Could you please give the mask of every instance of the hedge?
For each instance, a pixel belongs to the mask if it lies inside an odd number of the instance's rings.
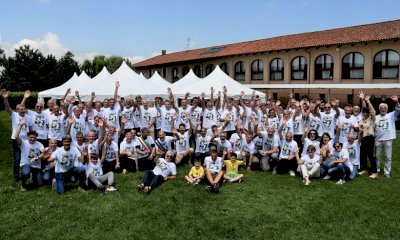
[[[24,92],[10,92],[8,99],[11,107],[12,108],[15,110],[16,105],[20,103],[22,101],[24,94]],[[38,92],[31,92],[31,97],[27,99],[27,100],[25,104],[26,108],[30,109],[34,109],[34,107],[38,99]],[[5,108],[3,99],[1,99],[0,104],[0,110],[4,110]]]

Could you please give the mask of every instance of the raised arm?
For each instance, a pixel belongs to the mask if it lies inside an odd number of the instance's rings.
[[[9,104],[8,97],[9,97],[9,93],[6,89],[2,89],[2,95],[4,103],[5,108],[9,115],[11,115],[13,111]]]
[[[75,93],[75,97],[76,95],[79,104],[83,103],[82,102],[81,100],[79,91],[76,90]]]
[[[14,136],[18,145],[21,145],[22,144],[22,140],[19,135],[20,135],[20,133],[24,124],[26,124],[26,120],[25,118],[21,118],[21,120],[20,120],[16,131],[15,136]]]
[[[24,93],[24,96],[20,104],[23,105],[25,105],[26,101],[31,95],[31,94],[30,90],[26,90]]]
[[[63,97],[62,96],[61,101],[65,101],[66,97],[67,99],[68,94],[72,93],[71,92],[71,88],[68,88],[65,93]]]

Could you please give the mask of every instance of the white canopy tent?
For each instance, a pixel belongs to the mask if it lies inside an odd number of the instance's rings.
[[[158,85],[164,89],[166,90],[170,85],[171,87],[171,84],[159,75],[157,71],[156,70],[152,77],[148,79],[148,81],[153,82],[153,83]],[[143,74],[142,76],[144,77]]]
[[[206,96],[210,96],[210,88],[214,87],[215,91],[214,96],[216,98],[218,91],[223,91],[223,87],[226,86],[227,88],[229,98],[230,97],[239,96],[242,91],[246,94],[243,96],[250,99],[254,90],[249,87],[243,85],[231,78],[224,72],[220,69],[218,64],[215,69],[207,77],[200,79],[195,83],[191,85],[181,88],[172,89],[175,96],[180,97],[180,98],[184,97],[185,93],[188,92],[193,96],[199,96],[202,92],[206,92]],[[265,94],[256,90],[256,94],[261,98],[265,98]]]
[[[107,81],[111,81],[110,77],[111,75],[105,66],[104,66],[102,70],[90,81],[87,81],[74,87],[80,92],[81,99],[84,101],[88,101],[90,98],[91,93],[94,92],[97,94],[95,86],[104,84]],[[96,100],[104,100],[97,97],[96,97]]]
[[[188,87],[197,83],[201,81],[201,78],[197,77],[192,70],[191,68],[190,71],[182,78],[176,82],[171,85],[170,87],[174,93],[179,91],[181,89]]]

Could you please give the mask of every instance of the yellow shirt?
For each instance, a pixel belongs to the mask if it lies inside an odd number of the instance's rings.
[[[239,165],[243,164],[243,161],[239,160],[237,160],[234,162],[233,162],[230,160],[225,160],[224,163],[226,167],[226,174],[238,174],[238,169]]]
[[[194,166],[193,166],[190,171],[189,174],[189,175],[193,177],[198,178],[202,177],[204,174],[204,169],[201,165],[198,169]]]

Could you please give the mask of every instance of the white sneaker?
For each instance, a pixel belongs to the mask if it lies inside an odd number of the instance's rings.
[[[289,173],[290,176],[294,177],[295,176],[295,172],[292,170],[290,170]]]
[[[335,183],[338,185],[343,185],[345,182],[346,181],[341,179]]]
[[[329,175],[327,175],[322,179],[326,180],[330,180],[331,178],[331,176]]]
[[[54,177],[52,180],[52,189],[55,190],[56,190],[56,180]]]
[[[312,182],[310,180],[306,180],[305,183],[306,187],[307,186]]]
[[[118,189],[113,186],[108,186],[106,189],[107,192],[109,192],[118,191],[116,190]]]

